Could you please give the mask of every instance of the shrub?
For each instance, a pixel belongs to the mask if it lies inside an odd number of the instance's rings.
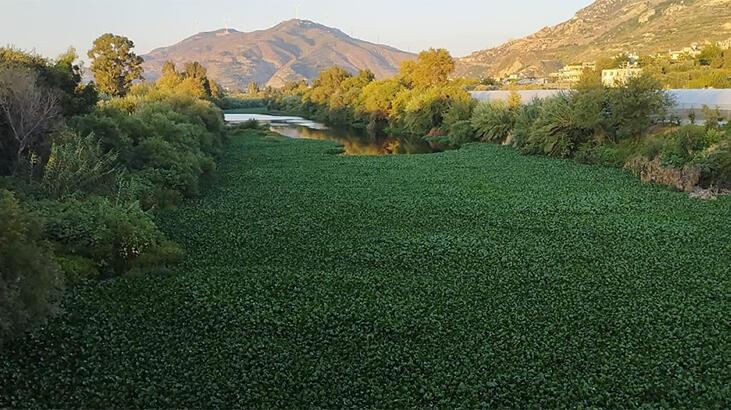
[[[81,200],[74,199],[64,202],[45,201],[39,204],[39,210],[46,218],[46,236],[56,243],[59,255],[66,257],[63,267],[75,266],[88,261],[78,260],[78,256],[94,262],[100,275],[106,277],[118,275],[134,270],[143,270],[176,262],[180,256],[180,250],[160,232],[149,215],[141,210],[137,203],[116,204],[105,198],[94,196]],[[84,266],[85,272],[90,272],[89,266]]]
[[[570,95],[562,94],[546,100],[541,106],[540,112],[531,130],[529,138],[523,146],[522,151],[527,153],[542,154],[561,157],[571,157],[581,144],[588,142],[593,135],[593,130],[582,128],[578,123]]]
[[[723,121],[723,117],[721,116],[720,109],[717,107],[713,108],[713,109],[706,105],[703,105],[702,110],[705,122],[706,129],[718,129],[720,126],[720,122]]]
[[[49,159],[45,166],[42,184],[52,198],[60,199],[78,194],[95,192],[100,193],[109,191],[110,185],[114,178],[117,156],[112,152],[103,152],[100,142],[92,132],[83,138],[77,134],[66,130],[52,146]]]
[[[621,159],[619,150],[616,146],[607,144],[603,145],[591,142],[580,145],[575,155],[576,161],[587,164],[599,164],[603,165],[620,167],[624,164]]]
[[[466,120],[455,122],[450,128],[448,135],[448,139],[452,145],[459,146],[471,142],[475,141],[475,131],[470,120]]]
[[[41,224],[40,220],[23,210],[11,192],[3,189],[0,193],[0,344],[23,333],[44,320],[54,310],[59,292],[63,282],[57,265],[53,260],[49,247],[42,239]]]
[[[606,120],[605,130],[608,135],[612,136],[615,140],[638,136],[646,132],[655,121],[664,117],[668,109],[673,103],[672,99],[662,88],[660,82],[649,76],[645,75],[628,80],[626,85],[622,87],[612,88],[606,90],[607,95]]]
[[[695,164],[701,169],[701,185],[707,187],[714,186],[720,188],[731,188],[731,138],[728,138],[713,146],[705,151],[703,156],[695,160]]]
[[[471,121],[473,127],[476,131],[477,135],[482,141],[502,143],[507,140],[513,128],[516,119],[515,110],[510,108],[506,103],[499,101],[493,102],[484,102],[480,104],[475,108]]]
[[[472,117],[473,111],[477,104],[476,100],[472,99],[467,100],[460,100],[452,101],[443,118],[443,125],[446,130],[451,130],[453,125],[461,121],[470,120]]]
[[[533,126],[540,114],[543,103],[543,100],[536,99],[523,106],[517,111],[513,132],[513,146],[521,150],[527,143],[531,134]]]

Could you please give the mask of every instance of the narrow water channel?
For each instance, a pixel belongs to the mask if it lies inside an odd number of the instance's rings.
[[[435,148],[421,138],[414,137],[410,138],[401,137],[379,136],[375,137],[371,136],[364,130],[352,128],[336,127],[327,126],[301,117],[291,116],[282,116],[259,114],[228,114],[224,115],[226,121],[232,123],[239,123],[254,120],[268,125],[271,131],[290,138],[297,138],[334,141],[342,146],[346,155],[383,155],[406,154],[420,154],[436,152]]]

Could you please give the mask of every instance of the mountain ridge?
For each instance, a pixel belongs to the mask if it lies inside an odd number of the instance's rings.
[[[731,39],[731,0],[598,0],[577,12],[573,18],[554,26],[546,27],[528,36],[507,42],[497,47],[477,51],[458,60],[456,75],[477,78],[489,76],[500,77],[523,72],[531,75],[544,76],[562,64],[593,60],[600,57],[617,55],[622,52],[634,52],[642,54],[654,54],[688,46],[694,42],[703,43]]]
[[[195,34],[171,46],[158,48],[143,56],[145,72],[150,80],[158,79],[163,63],[169,59],[178,65],[188,61],[198,61],[208,68],[210,76],[227,88],[244,88],[251,82],[278,87],[290,81],[306,80],[311,81],[323,70],[333,66],[340,66],[351,72],[369,68],[380,79],[395,74],[403,61],[414,59],[416,55],[382,44],[377,44],[354,38],[340,30],[307,20],[291,19],[282,22],[268,29],[244,32],[233,29],[223,29]]]

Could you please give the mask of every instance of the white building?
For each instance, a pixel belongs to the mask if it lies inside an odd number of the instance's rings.
[[[629,79],[638,77],[642,74],[643,70],[638,67],[625,67],[627,68],[612,69],[602,70],[602,82],[604,86],[611,87],[615,87],[620,86],[626,83]]]
[[[589,70],[593,70],[597,67],[594,62],[586,62],[579,64],[573,64],[565,66],[552,76],[557,83],[567,85],[573,85],[579,82],[581,78],[585,71]]]

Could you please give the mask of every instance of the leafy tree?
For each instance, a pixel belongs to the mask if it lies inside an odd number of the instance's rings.
[[[129,90],[134,81],[141,80],[143,71],[142,66],[143,59],[133,52],[134,44],[131,40],[125,37],[108,33],[101,36],[94,41],[92,49],[88,52],[88,56],[92,61],[91,70],[95,77],[97,86],[101,92],[111,96],[124,96]]]
[[[662,88],[660,82],[648,75],[643,75],[628,80],[626,86],[609,89],[608,94],[607,108],[608,114],[606,129],[607,133],[615,139],[619,139],[637,136],[646,131],[652,124],[655,119],[664,116],[668,109],[673,103],[670,97]]]
[[[183,92],[197,98],[206,98],[211,97],[211,89],[209,80],[207,76],[207,70],[199,62],[195,61],[185,64],[182,74],[182,82],[180,86]]]
[[[718,61],[719,57],[722,58],[724,50],[715,44],[709,44],[702,49],[698,57],[698,61],[700,65],[705,66],[710,66],[714,62]],[[721,68],[719,66],[714,68]]]
[[[475,139],[475,131],[472,126],[471,121],[467,120],[462,120],[454,123],[450,126],[448,136],[450,143],[455,146],[459,146],[469,142],[473,142]]]
[[[248,84],[247,90],[247,94],[252,95],[258,95],[260,92],[261,91],[259,86],[256,82],[252,82]]]
[[[156,84],[158,88],[164,91],[171,92],[175,92],[180,85],[182,83],[183,79],[181,75],[177,70],[175,65],[172,61],[168,60],[163,65],[161,72],[161,76]]]
[[[420,53],[415,61],[407,61],[402,64],[400,72],[401,76],[415,87],[428,87],[447,83],[449,77],[455,68],[455,64],[454,60],[446,49],[430,49]]]

